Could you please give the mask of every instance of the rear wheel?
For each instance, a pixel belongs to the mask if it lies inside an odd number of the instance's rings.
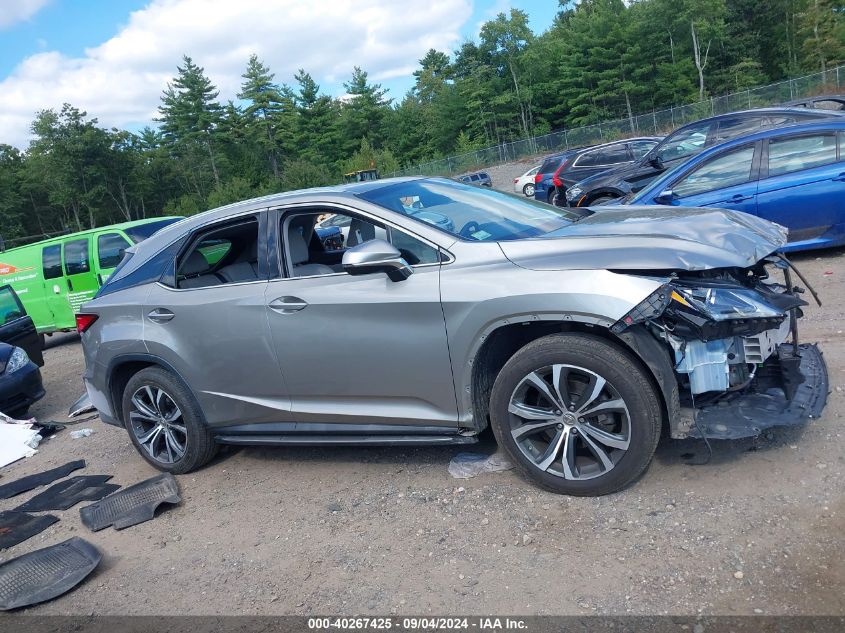
[[[580,334],[555,334],[538,339],[519,350],[506,364],[495,381],[490,402],[491,423],[496,438],[527,478],[554,492],[582,496],[609,494],[625,487],[645,471],[655,451],[661,430],[661,407],[653,386],[634,358],[629,353],[599,337]]]
[[[534,184],[530,183],[527,183],[523,188],[523,192],[526,197],[533,197],[535,192],[535,188]]]
[[[205,424],[202,414],[188,390],[172,373],[157,367],[150,367],[140,371],[129,380],[123,394],[123,420],[132,441],[138,451],[147,461],[160,470],[176,474],[186,473],[200,467],[212,459],[218,447]]]

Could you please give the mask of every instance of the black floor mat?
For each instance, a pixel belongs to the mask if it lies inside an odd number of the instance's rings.
[[[32,515],[24,512],[4,511],[0,514],[0,549],[7,549],[24,541],[39,533],[59,520],[55,515]]]
[[[117,529],[121,529],[150,520],[154,517],[156,508],[163,503],[178,504],[181,500],[178,485],[172,474],[165,473],[126,488],[80,510],[81,522],[94,532],[112,525]]]
[[[78,537],[74,537],[61,543],[25,554],[0,565],[0,610],[7,610],[26,606],[46,601],[65,593],[78,584],[95,569],[101,558],[100,552],[90,543]]]
[[[120,485],[104,483],[113,476],[109,475],[92,475],[90,476],[77,476],[56,484],[14,509],[16,511],[34,512],[52,510],[65,510],[82,501],[96,501],[120,488]]]
[[[84,468],[86,464],[84,460],[77,460],[63,465],[59,467],[36,474],[23,477],[19,479],[0,486],[0,499],[6,499],[50,483],[65,476],[78,469]]]

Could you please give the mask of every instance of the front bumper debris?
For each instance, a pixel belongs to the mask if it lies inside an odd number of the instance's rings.
[[[816,344],[803,344],[799,346],[800,361],[799,370],[804,380],[796,385],[794,371],[783,371],[780,387],[765,376],[761,376],[746,389],[725,396],[714,403],[699,407],[697,411],[697,425],[691,426],[689,436],[701,438],[702,434],[709,439],[735,439],[757,436],[767,429],[779,426],[795,426],[820,416],[826,402],[829,388],[827,368],[822,355]],[[780,345],[779,354],[785,357],[792,356],[792,345]],[[790,399],[787,394],[791,392],[795,393]]]

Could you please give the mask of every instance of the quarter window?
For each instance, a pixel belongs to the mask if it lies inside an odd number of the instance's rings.
[[[729,187],[747,182],[751,179],[755,149],[753,145],[734,150],[716,157],[703,164],[695,171],[676,183],[673,187],[674,193],[680,197],[686,197]]]
[[[69,241],[64,243],[64,259],[65,269],[68,275],[72,275],[90,272],[89,253],[89,240],[86,238],[84,239]]]
[[[42,265],[43,275],[45,280],[58,278],[63,276],[61,261],[61,244],[56,244],[44,248],[42,252]]]
[[[97,241],[98,262],[101,269],[108,269],[116,267],[122,259],[124,250],[131,244],[119,233],[109,233],[98,236]]]
[[[769,145],[769,160],[768,175],[773,176],[796,171],[808,169],[836,161],[836,136],[832,134],[820,134],[809,136],[804,136],[796,138],[785,138],[772,140]]]

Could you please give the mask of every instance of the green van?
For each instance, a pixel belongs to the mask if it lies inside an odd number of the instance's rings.
[[[125,249],[147,238],[160,229],[181,219],[180,217],[158,217],[95,228],[54,238],[0,252],[0,285],[11,285],[34,322],[39,334],[76,329],[75,316],[81,305],[91,299],[121,260]]]

